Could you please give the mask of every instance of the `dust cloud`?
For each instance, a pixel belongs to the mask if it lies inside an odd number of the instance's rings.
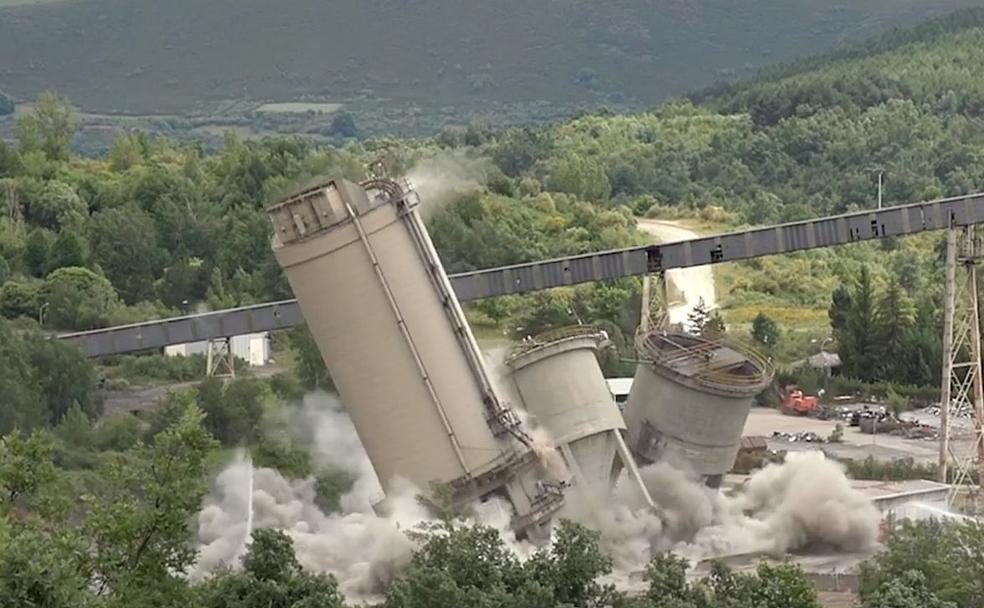
[[[241,451],[217,477],[196,522],[200,556],[191,578],[200,580],[224,567],[237,567],[249,540],[249,520],[254,529],[271,528],[282,530],[292,538],[299,563],[309,571],[331,573],[338,579],[340,589],[350,600],[376,600],[400,567],[408,562],[415,544],[407,533],[435,520],[417,498],[419,491],[406,481],[394,483],[395,491],[386,497],[385,515],[376,514],[372,506],[383,499],[383,492],[352,423],[335,398],[322,392],[306,396],[300,407],[285,409],[282,417],[266,421],[270,433],[286,432],[296,444],[306,446],[316,469],[323,466],[344,470],[357,479],[350,491],[340,498],[341,513],[326,514],[315,504],[315,479],[289,480],[274,469],[254,468],[247,455]],[[492,500],[472,506],[473,520],[495,527],[508,545],[520,556],[529,556],[536,548],[518,540],[510,529],[511,508],[502,501]]]
[[[293,540],[298,561],[309,571],[333,573],[338,580],[341,590],[350,598],[369,599],[379,593],[401,565],[409,560],[414,544],[405,532],[431,518],[416,498],[418,491],[407,482],[397,482],[387,501],[387,516],[378,516],[371,505],[383,497],[380,485],[352,424],[335,399],[323,393],[307,395],[299,408],[291,408],[283,418],[266,422],[277,432],[286,432],[297,444],[307,446],[315,468],[329,466],[349,473],[357,479],[350,491],[340,499],[342,513],[325,514],[315,503],[315,479],[290,480],[271,468],[254,468],[245,454],[239,454],[218,476],[198,518],[197,527],[200,555],[193,577],[200,579],[222,567],[235,567],[249,538],[247,523],[251,508],[253,528],[273,528],[285,531]]]
[[[429,220],[435,212],[459,197],[481,190],[494,166],[491,160],[485,157],[475,157],[462,150],[443,151],[420,160],[407,172],[406,177],[413,185],[421,200],[420,213],[425,220]]]
[[[658,509],[647,509],[640,492],[623,476],[611,496],[585,496],[582,488],[570,488],[565,516],[600,531],[602,548],[612,556],[617,573],[626,575],[642,570],[654,554],[671,550],[693,561],[754,552],[777,556],[800,549],[819,547],[850,551],[870,546],[876,539],[880,514],[863,495],[852,489],[840,465],[817,453],[789,453],[785,464],[765,467],[731,495],[712,490],[683,472],[661,463],[641,469],[642,477]],[[253,527],[282,529],[293,539],[299,563],[310,571],[332,573],[350,600],[377,600],[387,584],[409,560],[416,542],[406,533],[433,519],[416,498],[417,490],[405,483],[387,499],[386,515],[377,515],[370,506],[382,496],[380,486],[348,416],[333,397],[321,394],[308,396],[300,407],[273,423],[308,448],[315,464],[344,469],[358,479],[350,492],[341,498],[342,513],[326,514],[315,505],[315,480],[289,480],[273,469],[254,468],[245,454],[240,454],[218,476],[196,523],[200,555],[193,577],[199,580],[222,567],[236,567],[249,537],[247,520],[252,519]],[[529,557],[537,547],[517,540],[509,529],[511,509],[505,502],[490,501],[471,508],[471,520],[495,527],[520,558]],[[552,439],[534,424],[530,425],[540,449]]]
[[[789,453],[784,464],[772,464],[754,474],[746,483],[730,495],[708,488],[695,479],[665,463],[659,463],[640,469],[643,480],[657,508],[655,512],[645,508],[641,493],[623,477],[616,489],[611,508],[577,516],[601,532],[603,545],[620,569],[639,569],[656,553],[672,551],[694,562],[749,553],[780,557],[792,551],[818,548],[853,551],[873,546],[877,539],[880,514],[864,495],[851,487],[842,467],[819,452]],[[575,513],[580,496],[574,493]]]

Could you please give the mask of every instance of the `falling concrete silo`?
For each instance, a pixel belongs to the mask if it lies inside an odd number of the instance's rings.
[[[648,502],[648,494],[622,436],[625,425],[621,414],[612,396],[597,359],[600,350],[610,345],[608,335],[602,330],[588,326],[576,326],[556,330],[528,339],[515,347],[506,360],[517,395],[526,411],[533,416],[536,422],[548,431],[574,477],[575,483],[587,489],[588,496],[595,498],[609,496],[619,471],[626,470]]]
[[[418,199],[408,184],[376,179],[361,185],[335,179],[286,199],[269,210],[275,231],[273,248],[297,298],[306,321],[383,487],[389,493],[398,479],[408,480],[430,497],[439,488],[449,488],[451,501],[459,504],[496,495],[506,498],[515,508],[514,526],[532,532],[564,503],[560,487],[547,480],[515,413],[501,403],[491,387],[479,350],[416,208]]]
[[[731,469],[738,451],[740,440],[754,397],[771,382],[773,370],[768,361],[750,349],[731,343],[657,329],[637,334],[636,346],[642,361],[638,366],[624,414],[627,427],[627,443],[641,465],[663,460],[704,477],[708,486],[717,487],[723,475]]]

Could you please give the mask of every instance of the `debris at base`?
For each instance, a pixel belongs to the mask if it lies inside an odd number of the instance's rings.
[[[827,441],[825,439],[816,433],[811,431],[797,432],[779,432],[777,431],[773,433],[772,438],[777,439],[781,439],[788,442],[824,443]]]

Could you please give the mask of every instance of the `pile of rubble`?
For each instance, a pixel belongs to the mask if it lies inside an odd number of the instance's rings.
[[[973,408],[968,404],[962,404],[956,407],[951,407],[950,415],[954,418],[961,418],[972,419],[974,416]],[[924,413],[935,416],[940,416],[942,408],[940,404],[935,404],[920,410]]]
[[[827,441],[815,432],[781,432],[775,431],[772,436],[773,439],[781,439],[788,442],[824,443]]]
[[[886,434],[911,439],[925,439],[938,437],[938,430],[935,426],[922,423],[914,419],[900,418],[890,413],[869,413],[860,417],[858,425],[860,432],[867,434]]]

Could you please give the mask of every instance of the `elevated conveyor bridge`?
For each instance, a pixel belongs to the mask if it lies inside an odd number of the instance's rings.
[[[984,192],[964,196],[857,212],[669,243],[649,245],[573,256],[451,275],[451,284],[460,302],[599,281],[607,281],[662,272],[666,270],[721,263],[973,225],[984,223]],[[163,348],[168,345],[225,338],[237,335],[286,329],[304,323],[296,300],[286,300],[231,309],[61,335],[57,338],[76,343],[90,356],[96,357]]]

